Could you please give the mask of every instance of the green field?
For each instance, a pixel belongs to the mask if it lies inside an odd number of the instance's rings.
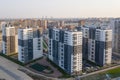
[[[115,78],[120,77],[120,67],[118,68],[112,69],[104,72],[93,75],[82,78],[81,80],[102,80],[106,79],[106,75],[107,73],[110,77],[111,78]]]
[[[116,77],[120,77],[120,67],[118,68],[117,68],[110,70],[109,70],[105,72],[111,76],[109,77],[115,78]]]
[[[44,50],[48,50],[48,47],[46,43],[45,42],[44,40],[43,42],[43,48]]]

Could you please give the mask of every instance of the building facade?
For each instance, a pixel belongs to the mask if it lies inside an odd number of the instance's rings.
[[[41,21],[40,25],[41,23],[41,27],[43,27],[43,30],[46,30],[48,25],[48,21],[46,20],[41,20]]]
[[[39,29],[35,28],[36,29],[32,28],[26,28],[22,29],[18,29],[18,57],[19,61],[23,62],[24,63],[28,62],[35,59],[42,57],[43,52],[42,51],[42,37]]]
[[[3,52],[2,50],[3,54],[9,55],[14,54],[18,52],[17,47],[18,47],[17,36],[15,32],[15,27],[8,24],[3,24],[2,27],[2,48]]]
[[[64,70],[68,73],[71,74],[79,74],[82,70],[82,31],[71,31],[60,29],[54,28],[50,28],[49,31],[49,41],[48,46],[49,44],[48,58]]]
[[[120,42],[120,18],[116,19],[112,21],[113,31],[113,52],[114,52],[119,54],[119,57],[120,55],[119,53],[120,53],[120,44],[119,46]]]
[[[84,27],[83,30],[83,56],[84,58],[89,60],[90,61],[95,63],[101,66],[103,66],[107,64],[110,64],[111,63],[112,53],[112,30],[110,29],[98,29],[93,27],[89,27],[88,29],[88,27]]]

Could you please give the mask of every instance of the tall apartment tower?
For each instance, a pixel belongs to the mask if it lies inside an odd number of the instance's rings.
[[[112,30],[110,29],[99,29],[91,27],[87,28],[89,27],[84,27],[83,30],[83,56],[84,58],[89,60],[90,61],[95,63],[101,66],[103,66],[107,64],[110,64],[111,63],[112,49]]]
[[[47,20],[41,20],[41,28],[42,26],[44,31],[45,30],[47,29]]]
[[[15,32],[15,27],[10,25],[6,23],[2,25],[2,48],[3,52],[2,50],[3,54],[8,55],[14,54],[18,52],[17,47],[18,43],[17,38],[17,36]]]
[[[119,57],[120,55],[119,53],[120,53],[120,18],[113,20],[113,25],[112,23],[113,27],[113,52],[114,52],[119,54]]]
[[[49,42],[48,46],[49,44],[48,58],[64,70],[68,73],[71,74],[79,74],[82,70],[82,31],[79,31],[75,30],[71,31],[67,30],[54,28],[50,28],[49,31]]]
[[[19,61],[23,62],[24,63],[28,62],[35,59],[42,57],[43,52],[42,51],[42,37],[39,29],[35,28],[37,29],[29,28],[26,28],[22,29],[18,29],[18,57]]]

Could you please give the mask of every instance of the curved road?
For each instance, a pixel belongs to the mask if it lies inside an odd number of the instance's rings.
[[[33,79],[29,77],[29,76],[22,72],[17,69],[21,66],[8,60],[0,56],[0,79],[3,80],[33,80]]]

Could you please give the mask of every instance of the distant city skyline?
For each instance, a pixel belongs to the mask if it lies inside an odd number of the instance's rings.
[[[46,17],[51,18],[49,17],[58,18],[79,18],[96,17],[120,17],[120,0],[0,0],[0,18],[42,18],[43,16]]]

